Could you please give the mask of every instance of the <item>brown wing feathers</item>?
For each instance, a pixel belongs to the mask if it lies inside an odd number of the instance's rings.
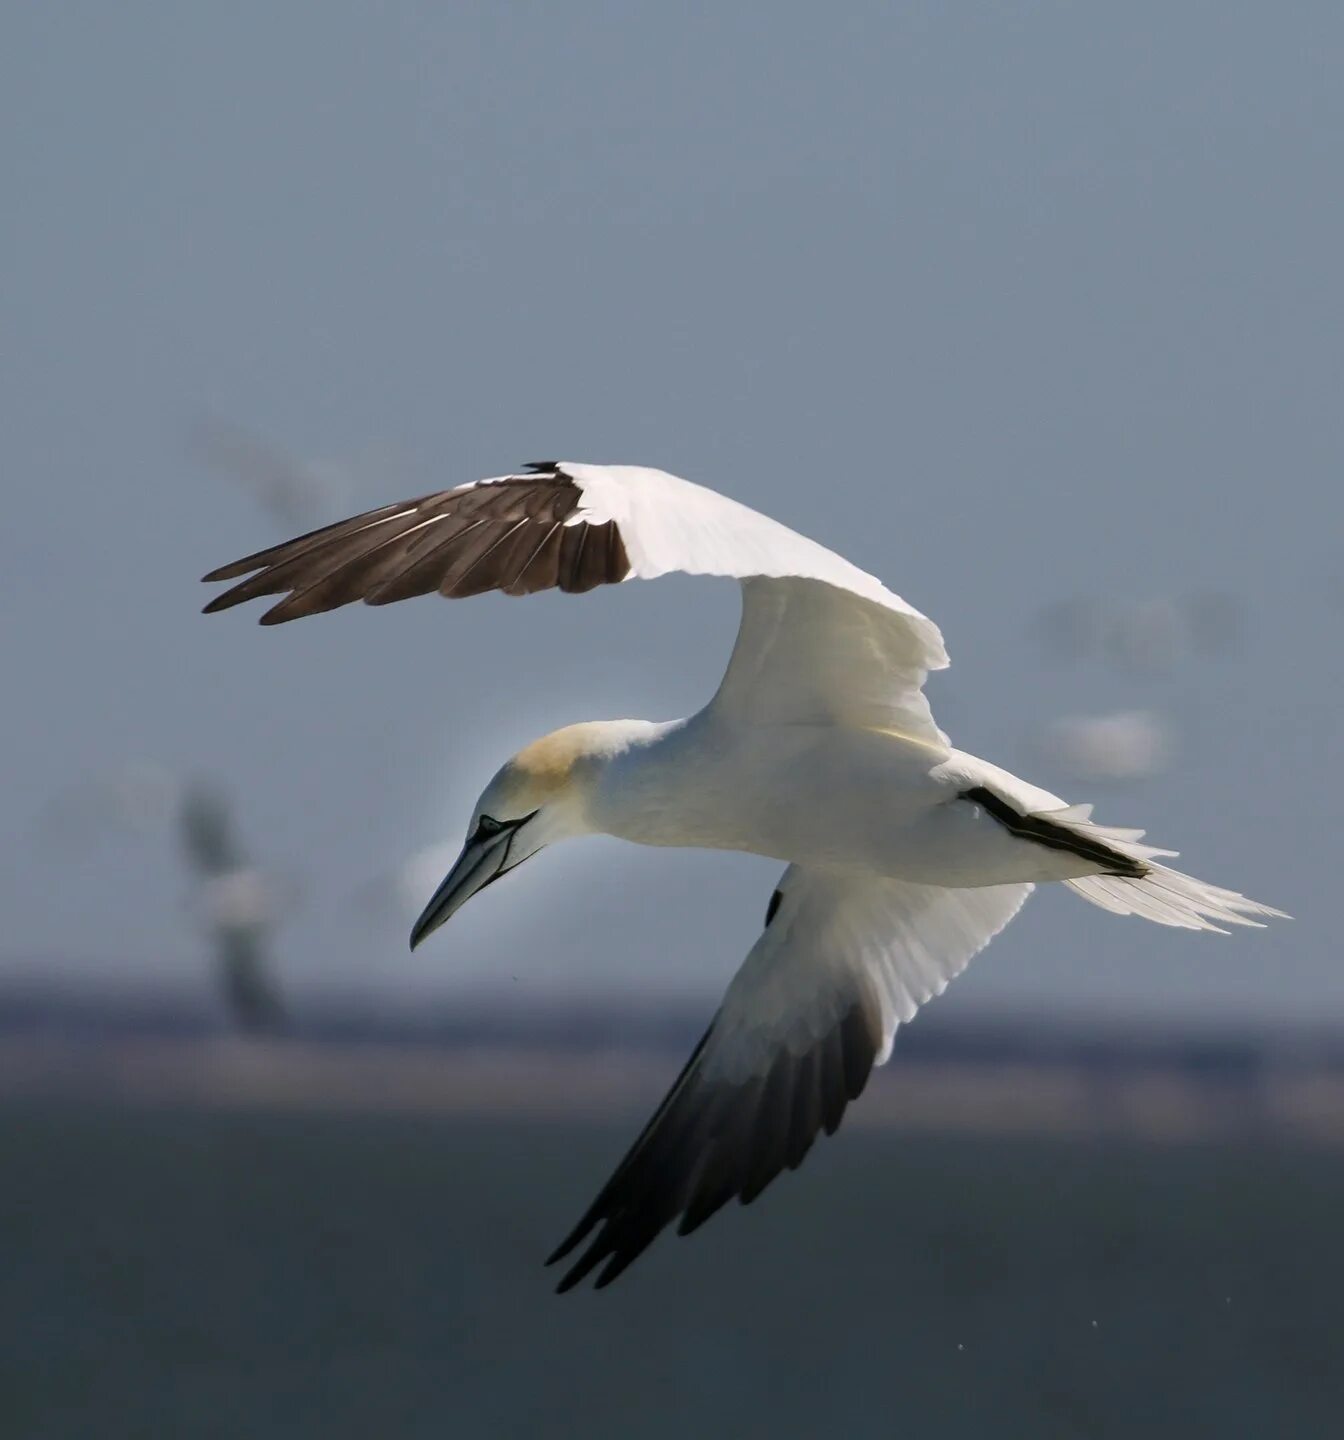
[[[582,503],[580,486],[558,469],[538,466],[538,473],[507,477],[383,507],[307,534],[209,573],[206,582],[250,576],[206,605],[207,614],[262,596],[283,594],[287,597],[263,615],[262,624],[274,624],[339,607],[357,600],[380,605],[432,591],[457,598],[497,590],[517,596],[552,587],[575,593],[625,579],[631,567],[615,522],[594,524],[572,519]]]

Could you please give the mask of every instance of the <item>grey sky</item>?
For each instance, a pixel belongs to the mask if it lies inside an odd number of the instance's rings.
[[[960,745],[1059,785],[1033,741],[1060,712],[1153,707],[1172,718],[1180,762],[1164,779],[1098,795],[1104,817],[1180,848],[1191,871],[1294,912],[1295,924],[1222,942],[1114,920],[1060,893],[1039,897],[938,1007],[1330,1019],[1344,1012],[1334,919],[1341,736],[1344,187],[1340,184],[1344,15],[1336,5],[177,5],[7,6],[0,22],[0,306],[5,522],[0,538],[0,644],[5,655],[2,956],[83,976],[207,975],[168,842],[135,837],[66,855],[32,842],[38,815],[68,780],[141,756],[230,785],[258,858],[302,879],[304,904],[282,936],[290,987],[366,986],[372,1003],[451,1002],[483,983],[544,996],[611,978],[665,990],[718,987],[751,942],[778,866],[745,858],[634,851],[600,841],[558,850],[479,900],[412,959],[402,925],[369,919],[356,894],[415,846],[458,832],[483,781],[518,743],[571,718],[687,713],[709,693],[729,647],[737,608],[732,586],[673,581],[585,597],[414,604],[259,631],[246,612],[202,620],[200,572],[280,537],[261,508],[190,455],[192,423],[218,414],[303,457],[381,456],[350,478],[355,507],[553,457],[654,463],[732,492],[871,568],[943,625],[955,666],[930,686],[937,715]],[[1241,652],[1158,678],[1046,663],[1031,630],[1041,606],[1073,593],[1123,599],[1231,589],[1248,615]]]

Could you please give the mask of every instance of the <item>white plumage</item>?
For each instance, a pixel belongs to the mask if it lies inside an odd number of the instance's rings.
[[[569,591],[677,571],[738,579],[744,603],[737,643],[717,694],[689,720],[591,722],[546,735],[504,765],[480,797],[464,850],[412,931],[417,944],[473,894],[552,841],[600,831],[642,843],[746,850],[788,861],[760,937],[742,965],[703,1041],[642,1135],[556,1256],[590,1242],[561,1285],[566,1289],[600,1265],[599,1286],[616,1277],[672,1219],[689,1231],[734,1195],[748,1202],[783,1168],[798,1165],[819,1131],[831,1132],[875,1065],[887,1060],[896,1028],[947,984],[1019,910],[1035,883],[1060,881],[1100,908],[1177,927],[1215,930],[1282,913],[1167,868],[1139,831],[1103,827],[1066,801],[953,746],[935,724],[922,688],[928,672],[948,663],[938,626],[874,578],[818,544],[722,495],[654,469],[548,463],[361,515],[218,570],[206,579],[244,579],[206,609],[283,593],[264,620],[271,624],[362,599],[374,605],[433,591],[456,597],[493,589],[516,595],[554,586]]]

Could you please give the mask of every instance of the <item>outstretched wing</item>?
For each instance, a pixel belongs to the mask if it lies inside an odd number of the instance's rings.
[[[943,744],[920,690],[927,672],[948,664],[937,626],[871,576],[813,541],[727,497],[661,471],[636,467],[549,463],[528,467],[529,473],[499,477],[376,509],[211,571],[206,581],[242,580],[204,607],[210,613],[262,596],[285,596],[261,617],[273,625],[361,600],[380,605],[432,591],[455,598],[496,590],[517,596],[552,587],[577,593],[608,583],[679,572],[730,577],[743,581],[744,623],[717,704],[782,721],[845,721],[897,729],[933,744]]]
[[[549,1259],[554,1263],[588,1239],[588,1246],[559,1284],[566,1291],[600,1266],[599,1288],[614,1279],[679,1215],[679,1235],[694,1230],[734,1196],[749,1204],[782,1169],[798,1167],[821,1129],[833,1134],[849,1102],[862,1092],[872,1067],[887,1060],[897,1027],[944,987],[1016,913],[1033,887],[1025,884],[955,890],[790,866],[770,902],[765,929],[735,977],[709,1030],[641,1135],[572,1233]]]

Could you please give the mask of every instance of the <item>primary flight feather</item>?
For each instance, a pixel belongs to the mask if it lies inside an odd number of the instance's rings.
[[[739,580],[744,602],[737,642],[717,693],[694,717],[670,722],[600,721],[566,727],[531,744],[503,766],[479,798],[462,854],[411,931],[415,946],[478,891],[554,840],[601,832],[641,843],[743,850],[787,861],[758,939],[731,984],[709,1029],[648,1125],[552,1261],[583,1247],[559,1285],[566,1290],[596,1270],[599,1288],[614,1279],[675,1219],[684,1235],[734,1197],[748,1204],[784,1167],[796,1168],[820,1131],[833,1132],[875,1065],[887,1060],[897,1027],[946,985],[1015,915],[1037,882],[1060,881],[1097,906],[1171,926],[1214,931],[1282,913],[1162,865],[1173,853],[1140,844],[1143,832],[1094,825],[1090,813],[954,747],[934,722],[922,687],[928,672],[948,665],[938,626],[872,577],[820,545],[726,497],[656,469],[549,462],[361,514],[210,572],[206,581],[240,580],[205,607],[215,612],[260,596],[283,596],[261,619],[271,625],[361,600],[376,605],[431,592],[455,598],[496,590],[517,596],[552,587],[571,592],[677,571]]]

